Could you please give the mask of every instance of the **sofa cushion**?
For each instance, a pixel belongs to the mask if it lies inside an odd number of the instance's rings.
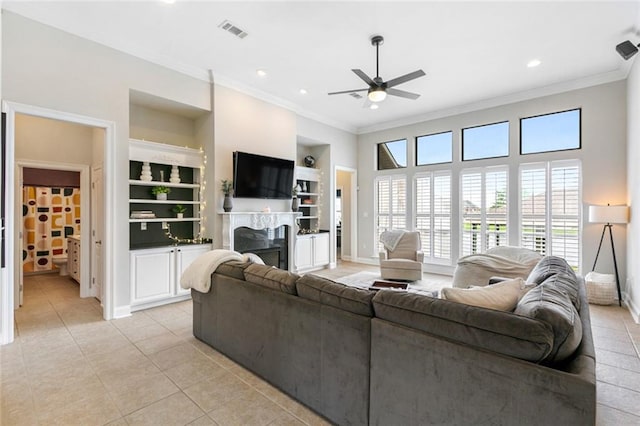
[[[547,323],[531,318],[524,317],[505,312],[473,306],[411,293],[388,291],[379,291],[372,300],[376,317],[474,347],[529,361],[540,362],[548,356],[553,346],[553,331]]]
[[[297,292],[300,297],[315,301],[320,303],[357,314],[371,317],[373,316],[372,299],[376,292],[367,290],[346,286],[312,274],[306,274],[299,279],[296,284]]]
[[[526,281],[529,284],[540,284],[553,275],[560,273],[564,273],[575,279],[576,278],[575,273],[573,270],[564,259],[556,256],[546,256],[532,269]]]
[[[526,291],[524,281],[521,277],[515,279],[507,280],[491,285],[484,287],[472,287],[468,289],[452,288],[442,288],[442,298],[455,302],[497,310],[510,312],[514,310],[519,300]]]
[[[299,275],[270,266],[257,264],[253,263],[246,267],[244,271],[244,279],[249,282],[275,290],[294,295],[297,294],[296,287],[296,282],[299,277]]]
[[[244,280],[244,272],[247,267],[252,264],[250,262],[236,261],[228,261],[219,265],[215,271],[216,273],[238,279]]]
[[[548,364],[552,364],[565,360],[573,354],[580,344],[582,337],[582,324],[577,311],[569,296],[560,288],[555,285],[558,277],[552,276],[546,281],[529,291],[519,302],[513,313],[541,321],[550,326],[553,332],[553,346],[551,351],[543,361]]]

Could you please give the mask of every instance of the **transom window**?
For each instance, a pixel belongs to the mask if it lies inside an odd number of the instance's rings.
[[[419,166],[433,164],[448,163],[452,162],[452,137],[453,133],[451,131],[435,134],[416,137],[416,165]]]
[[[509,122],[497,123],[462,129],[462,157],[463,161],[491,158],[500,157],[505,157],[509,155]]]
[[[407,143],[406,139],[380,143],[377,146],[377,169],[382,170],[403,168],[407,168]]]
[[[529,154],[564,150],[579,149],[581,146],[581,108],[567,111],[548,114],[520,119],[520,150],[521,154]]]

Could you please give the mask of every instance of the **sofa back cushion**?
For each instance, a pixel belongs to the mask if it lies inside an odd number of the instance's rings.
[[[221,274],[227,276],[241,280],[244,280],[244,272],[247,267],[251,265],[251,262],[235,261],[228,261],[219,265],[215,271],[215,273]]]
[[[296,282],[299,277],[299,275],[270,266],[257,264],[253,263],[246,267],[244,271],[244,279],[249,282],[275,290],[294,295],[297,295],[296,286]]]
[[[551,276],[560,273],[564,273],[576,280],[576,276],[573,270],[564,259],[556,256],[545,256],[531,271],[527,279],[526,280],[527,284],[540,284],[545,281]]]
[[[548,325],[553,331],[553,348],[544,360],[544,364],[554,364],[569,358],[579,346],[582,339],[582,323],[577,310],[567,293],[557,286],[558,275],[549,277],[546,281],[529,291],[519,302],[513,313],[540,321]]]
[[[312,274],[306,274],[299,279],[296,284],[297,292],[300,297],[304,298],[360,315],[372,317],[373,315],[372,299],[376,292],[367,290],[346,286]]]
[[[381,290],[373,297],[373,305],[376,317],[474,347],[529,361],[540,362],[548,356],[553,346],[553,331],[550,325],[534,318],[524,317],[505,312],[473,306],[411,293]]]

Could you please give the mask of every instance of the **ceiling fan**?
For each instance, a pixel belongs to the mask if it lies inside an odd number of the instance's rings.
[[[370,102],[381,102],[389,95],[401,97],[409,99],[415,100],[421,95],[393,88],[395,86],[415,79],[424,76],[425,72],[421,69],[393,79],[385,81],[379,76],[379,46],[383,44],[384,38],[379,35],[371,37],[371,44],[376,47],[376,76],[372,79],[360,69],[352,69],[352,71],[366,83],[368,84],[369,88],[340,91],[328,93],[328,95],[344,94],[348,94],[366,91],[368,92],[367,96]]]

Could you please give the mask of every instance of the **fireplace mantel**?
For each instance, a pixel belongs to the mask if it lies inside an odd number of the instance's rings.
[[[297,230],[296,218],[303,214],[299,212],[226,212],[221,214],[223,219],[222,234],[222,245],[224,249],[234,250],[234,232],[236,228],[245,227],[257,230],[268,229],[275,229],[283,225],[291,227],[288,234],[288,247],[290,259],[289,263],[289,270],[293,271],[295,267],[293,262],[295,250],[295,245]]]

